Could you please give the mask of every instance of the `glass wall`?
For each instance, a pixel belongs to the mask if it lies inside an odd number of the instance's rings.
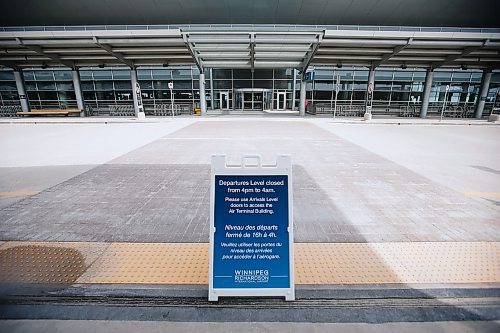
[[[9,70],[0,70],[0,105],[15,105],[19,104],[19,98],[15,81],[13,71]]]
[[[247,69],[215,69],[205,71],[207,108],[223,109],[234,109],[237,105],[235,90],[259,89],[263,91],[272,91],[269,103],[265,105],[271,109],[292,109],[295,92],[295,108],[298,108],[300,97],[300,76],[297,72],[295,85],[293,69],[257,69],[253,72]],[[144,105],[147,110],[158,104],[170,103],[171,95],[168,84],[171,80],[174,84],[173,95],[175,103],[194,105],[199,104],[199,70],[194,66],[162,67],[141,68],[137,70],[138,80],[141,86]],[[359,68],[310,67],[315,74],[313,81],[307,82],[306,97],[310,103],[332,106],[337,98],[337,105],[364,105],[366,96],[368,69]],[[373,108],[381,110],[390,109],[413,105],[420,108],[426,72],[421,69],[402,69],[380,68],[375,71],[375,82],[373,98]],[[82,68],[80,71],[82,91],[85,103],[97,108],[106,108],[110,105],[132,105],[133,101],[129,68]],[[23,69],[27,93],[32,108],[57,107],[76,107],[76,99],[70,69],[41,69]],[[481,82],[482,70],[435,70],[430,99],[430,109],[437,109],[443,105],[445,97],[447,105],[468,106],[473,108],[477,101]],[[12,70],[0,70],[0,105],[19,104],[17,90]],[[485,107],[485,114],[489,113],[497,90],[500,86],[500,71],[494,71]],[[340,76],[340,89],[336,97],[335,84],[336,76]],[[447,95],[445,86],[450,86]]]
[[[246,69],[213,69],[213,83],[214,105],[215,109],[237,109],[241,104],[234,99],[238,98],[234,92],[238,89],[252,89],[254,88],[267,90],[268,89],[272,90],[270,107],[275,110],[279,109],[283,109],[283,105],[279,102],[283,92],[286,97],[286,102],[285,109],[292,109],[293,91],[293,69],[256,69],[253,71]],[[226,94],[229,94],[229,106],[225,102]],[[245,98],[248,97],[253,99],[256,96],[248,94]]]

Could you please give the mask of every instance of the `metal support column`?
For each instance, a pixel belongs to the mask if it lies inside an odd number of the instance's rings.
[[[201,116],[206,116],[207,110],[206,104],[205,85],[205,75],[204,73],[200,73],[199,76],[199,86],[200,92],[199,90],[200,102]]]
[[[375,73],[375,67],[371,66],[369,69],[368,81],[366,94],[365,101],[365,110],[364,119],[367,120],[371,120],[372,116],[372,112],[373,93],[374,89]]]
[[[295,95],[296,87],[296,82],[297,70],[295,69],[293,69],[293,79],[292,92],[293,90],[292,99],[292,111],[295,111],[296,109],[296,93]]]
[[[29,112],[30,110],[28,96],[27,98],[26,91],[22,72],[19,68],[14,70],[14,75],[17,89],[20,101],[22,112]]]
[[[305,116],[305,110],[306,90],[306,81],[304,75],[304,73],[301,74],[300,91],[300,97],[299,114],[301,117]]]
[[[426,79],[425,79],[423,95],[421,108],[420,113],[420,118],[426,118],[429,102],[431,89],[432,87],[433,75],[434,71],[430,68],[428,68],[426,74]]]
[[[139,115],[139,108],[137,95],[136,90],[137,76],[137,72],[135,68],[132,68],[130,72],[131,76],[132,94],[133,95],[134,107],[135,116],[138,117]]]
[[[475,116],[475,118],[480,119],[482,118],[483,113],[487,95],[488,93],[489,88],[492,75],[492,74],[491,70],[484,70],[483,73],[481,82],[480,93],[479,98],[476,105]]]
[[[80,111],[81,109],[80,116],[85,116],[85,107],[82,95],[80,77],[79,72],[77,68],[76,68],[72,70],[72,74],[74,89],[77,103],[77,107]]]
[[[214,106],[215,99],[214,95],[213,78],[213,71],[211,67],[210,70],[210,93],[211,105],[211,109],[212,111],[215,110],[215,104]]]

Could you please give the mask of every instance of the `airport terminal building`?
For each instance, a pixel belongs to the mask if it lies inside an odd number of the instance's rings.
[[[213,113],[271,113],[326,114],[341,116],[362,116],[367,112],[384,116],[425,117],[439,116],[481,118],[491,114],[500,83],[500,25],[496,14],[500,6],[493,1],[376,1],[251,1],[212,2],[142,1],[138,4],[116,0],[101,2],[92,0],[82,3],[46,1],[37,6],[34,0],[29,14],[17,5],[2,9],[0,29],[0,115],[7,116],[39,109],[81,109],[81,116],[137,116],[141,103],[146,116],[168,116],[173,112],[190,115],[199,108],[201,115]]]

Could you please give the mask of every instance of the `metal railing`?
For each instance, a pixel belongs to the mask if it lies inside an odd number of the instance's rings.
[[[241,30],[239,29],[258,31],[310,31],[333,30],[374,31],[395,31],[424,32],[450,32],[495,33],[500,33],[500,28],[471,28],[449,27],[427,27],[405,26],[380,26],[348,25],[276,25],[264,24],[260,25],[256,24],[191,24],[189,25],[96,25],[62,26],[12,26],[0,27],[0,31],[8,32],[23,31],[70,31],[103,30],[147,30],[170,29],[193,30]]]

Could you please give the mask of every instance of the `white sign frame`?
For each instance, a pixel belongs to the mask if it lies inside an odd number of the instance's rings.
[[[240,165],[227,165],[226,155],[212,155],[211,168],[210,209],[210,236],[209,259],[209,301],[217,301],[220,296],[283,296],[288,301],[295,300],[294,258],[293,217],[292,173],[291,155],[277,155],[275,165],[262,165],[260,155],[243,155]],[[289,288],[213,288],[213,281],[214,242],[215,230],[215,176],[219,175],[225,176],[232,175],[230,176],[286,175],[288,178],[288,222],[289,268]]]

